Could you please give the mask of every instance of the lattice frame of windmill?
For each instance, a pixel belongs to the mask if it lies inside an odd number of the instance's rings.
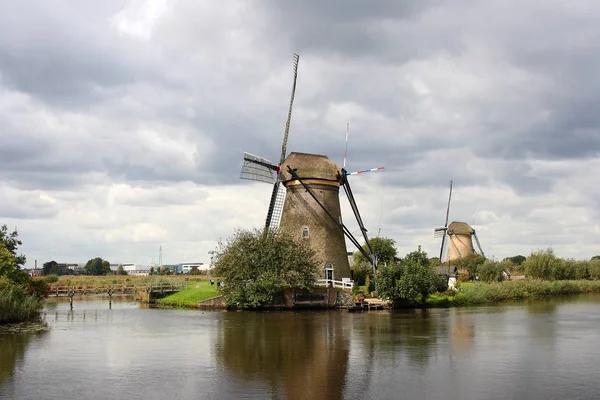
[[[290,100],[279,162],[276,166],[270,160],[248,153],[244,152],[244,160],[240,176],[240,179],[253,180],[272,184],[273,187],[266,218],[265,223],[265,232],[269,229],[278,229],[285,199],[285,190],[282,186],[279,177],[281,166],[287,155],[287,144],[295,95],[297,79],[297,73],[299,61],[299,55],[294,52],[293,59],[293,82]]]

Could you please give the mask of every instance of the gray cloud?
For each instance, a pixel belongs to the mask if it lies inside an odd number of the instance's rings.
[[[550,7],[544,2],[443,2],[267,1],[230,3],[226,6],[203,2],[141,2],[109,1],[91,5],[59,2],[19,2],[0,14],[0,180],[13,197],[4,202],[4,217],[34,231],[70,225],[63,238],[74,246],[60,250],[74,257],[96,249],[131,259],[137,247],[175,240],[180,255],[192,258],[195,240],[209,247],[211,238],[228,237],[232,228],[259,225],[264,218],[269,189],[238,180],[244,150],[278,161],[291,87],[291,52],[301,53],[298,88],[287,151],[323,153],[341,165],[344,146],[344,125],[350,121],[349,170],[386,166],[383,175],[351,181],[368,222],[395,237],[402,250],[411,251],[419,242],[436,252],[431,230],[441,222],[450,178],[456,183],[453,219],[468,220],[475,213],[486,248],[501,255],[554,243],[572,254],[595,252],[592,238],[597,232],[598,180],[594,174],[600,153],[598,56],[600,7],[590,1]],[[32,191],[46,194],[58,203],[24,201]],[[505,232],[515,225],[523,232],[548,233],[520,236],[518,245]],[[153,219],[141,212],[149,207],[165,212],[165,219]],[[44,237],[32,234],[35,251],[44,252]],[[190,212],[195,216],[194,229],[181,230]],[[568,235],[576,235],[577,249],[568,248]],[[90,242],[73,240],[87,234]],[[120,229],[105,227],[107,221]]]

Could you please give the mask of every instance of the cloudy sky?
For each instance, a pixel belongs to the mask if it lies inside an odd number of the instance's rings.
[[[348,170],[385,166],[386,171],[352,177],[351,183],[369,234],[395,238],[402,256],[420,245],[433,256],[439,252],[439,239],[433,239],[433,229],[444,222],[449,180],[455,180],[450,219],[474,223],[486,254],[501,258],[552,246],[560,257],[588,258],[600,252],[599,238],[600,162],[600,5],[595,1],[502,0],[406,1],[229,0],[225,2],[189,0],[3,1],[0,17],[0,223],[18,227],[29,266],[37,261],[84,262],[97,255],[113,262],[149,264],[158,259],[158,247],[162,245],[164,263],[209,261],[208,251],[236,229],[262,226],[270,194],[270,186],[238,179],[244,150],[276,161],[279,156],[291,86],[293,52],[300,53],[299,77],[288,150],[325,154],[338,163],[342,163],[346,122],[350,123]],[[346,200],[341,197],[348,227],[357,229]]]

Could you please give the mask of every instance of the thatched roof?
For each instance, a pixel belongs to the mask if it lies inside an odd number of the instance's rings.
[[[338,172],[342,168],[327,157],[328,156],[313,154],[292,152],[285,160],[281,168],[280,177],[281,181],[285,182],[293,179],[287,169],[288,165],[293,169],[295,169],[299,177],[305,179],[319,179],[337,181],[338,179]]]
[[[468,224],[464,222],[460,222],[454,221],[448,227],[447,233],[450,235],[469,235],[473,232],[473,228]]]

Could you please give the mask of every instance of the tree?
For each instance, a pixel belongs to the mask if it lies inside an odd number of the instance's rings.
[[[161,266],[158,272],[161,275],[170,275],[171,271],[169,267],[167,266]]]
[[[213,274],[222,278],[224,285],[221,290],[228,304],[235,305],[245,308],[252,308],[271,303],[274,299],[283,294],[283,290],[287,287],[306,289],[313,287],[318,274],[318,264],[315,258],[315,252],[306,243],[294,241],[289,235],[282,232],[255,230],[251,231],[237,230],[227,243],[220,241],[214,256],[214,269]]]
[[[90,275],[103,275],[103,262],[102,258],[98,257],[91,259],[86,263],[85,268],[87,274]]]
[[[9,250],[4,247],[0,244],[0,276],[5,276],[11,281],[18,284],[26,284],[31,280],[27,273],[19,269],[18,261],[16,257]]]
[[[514,256],[505,258],[505,260],[509,260],[515,265],[521,265],[526,259],[526,257],[522,255],[518,255]]]
[[[189,272],[187,273],[190,275],[201,275],[202,272],[198,269],[198,266],[194,266],[196,265],[192,266]]]
[[[128,275],[127,271],[124,270],[123,265],[119,264],[117,271],[117,275]]]
[[[380,296],[385,298],[389,298],[396,304],[403,301],[415,302],[420,296],[420,302],[424,304],[429,295],[437,291],[441,286],[441,281],[433,272],[429,264],[429,260],[426,253],[422,251],[419,245],[418,250],[407,254],[400,264],[394,263],[386,266],[380,267],[377,279],[377,289]]]
[[[48,285],[44,282],[40,280],[34,280],[24,271],[20,268],[25,262],[25,255],[17,255],[18,246],[23,243],[18,239],[18,234],[16,229],[9,234],[5,224],[0,229],[0,277],[4,277],[5,286],[5,290],[9,291],[12,290],[9,286],[16,286],[24,290],[38,299],[40,299],[47,295]]]
[[[0,246],[4,247],[8,251],[15,257],[15,261],[18,269],[25,264],[27,258],[23,255],[17,255],[17,247],[23,244],[19,238],[18,240],[18,233],[16,227],[10,234],[8,231],[7,225],[2,225],[0,228]]]
[[[58,275],[59,273],[59,269],[58,264],[57,262],[53,260],[54,261],[50,261],[43,264],[42,271],[45,276],[53,274]]]
[[[440,257],[432,257],[430,258],[429,259],[429,264],[431,268],[436,267],[442,265],[442,263],[439,258]]]
[[[561,267],[562,260],[556,257],[552,248],[549,248],[545,250],[541,250],[541,249],[531,253],[529,257],[522,264],[526,275],[530,277],[544,279],[550,279],[553,271]]]
[[[505,263],[487,259],[478,268],[478,276],[481,281],[490,283],[498,281],[499,282],[504,280]]]
[[[395,246],[395,240],[390,238],[375,237],[370,239],[369,243],[376,257],[377,257],[378,265],[382,266],[386,264],[390,264],[395,262],[397,257],[397,250]],[[366,259],[366,257],[360,252],[358,251],[353,254],[354,266],[355,267],[363,265],[371,265],[371,261]],[[362,247],[368,254],[368,248],[365,243]]]
[[[112,274],[112,271],[110,267],[110,262],[106,260],[103,260],[102,263],[102,275]]]
[[[588,267],[589,275],[590,279],[595,280],[599,280],[600,278],[600,259],[593,259],[589,261]]]
[[[477,275],[478,267],[483,264],[486,259],[483,255],[475,253],[449,262],[450,265],[455,265],[459,268],[463,268],[466,269],[471,277],[475,277]]]

